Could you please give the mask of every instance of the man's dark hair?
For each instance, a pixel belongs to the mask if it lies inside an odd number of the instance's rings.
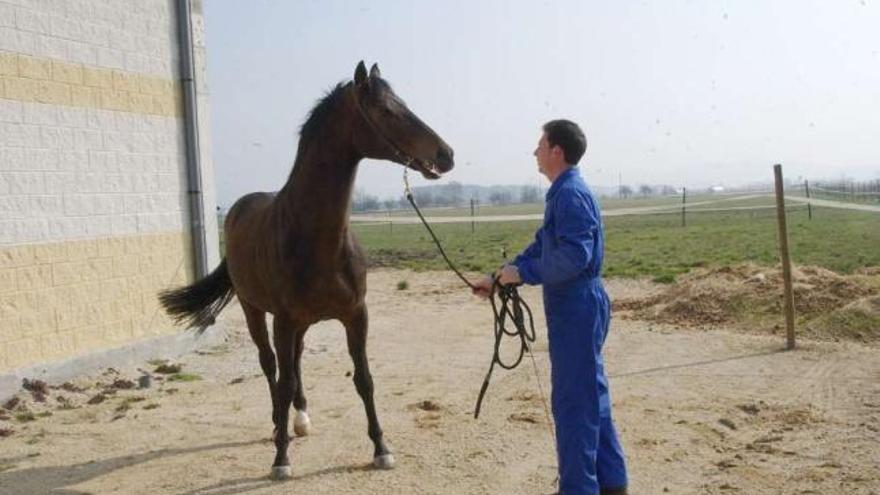
[[[584,154],[587,147],[587,141],[583,132],[577,124],[571,121],[563,119],[549,121],[543,126],[543,130],[547,137],[549,147],[560,146],[563,151],[566,162],[570,165],[576,165]]]

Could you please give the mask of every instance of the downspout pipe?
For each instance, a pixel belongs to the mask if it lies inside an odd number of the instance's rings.
[[[196,280],[208,275],[204,203],[203,201],[201,156],[198,135],[198,117],[196,100],[195,73],[193,59],[193,42],[190,0],[176,0],[179,38],[180,64],[180,79],[182,84],[187,174],[191,237],[194,254],[194,263]]]

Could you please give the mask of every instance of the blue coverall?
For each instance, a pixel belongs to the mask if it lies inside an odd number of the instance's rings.
[[[623,451],[613,424],[608,386],[601,350],[610,325],[610,302],[600,277],[603,258],[603,231],[598,204],[581,177],[578,167],[571,167],[555,179],[546,196],[544,220],[533,241],[514,261],[523,282],[531,285],[542,284],[551,361],[552,409],[555,420],[560,491],[560,495],[591,495],[600,493],[600,487],[606,489],[620,488],[628,485]]]

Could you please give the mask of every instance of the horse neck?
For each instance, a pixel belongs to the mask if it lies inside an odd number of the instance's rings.
[[[282,224],[295,231],[290,233],[298,237],[313,239],[322,246],[340,248],[347,233],[351,197],[360,156],[345,135],[337,130],[348,127],[335,122],[330,128],[318,133],[308,142],[301,143],[290,177],[276,198],[277,211],[283,216]]]

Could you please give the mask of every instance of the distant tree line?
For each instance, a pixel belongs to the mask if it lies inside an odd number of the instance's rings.
[[[465,185],[454,181],[446,184],[415,187],[412,192],[419,207],[468,207],[471,200],[482,205],[505,205],[523,203],[538,203],[543,201],[546,189],[533,185],[497,185],[489,186]],[[601,197],[633,198],[659,196],[677,196],[682,194],[682,188],[666,184],[645,184],[631,185],[623,184],[615,188],[607,187],[593,187],[594,193]],[[382,199],[358,189],[354,195],[352,208],[357,212],[400,209],[410,208],[408,200],[402,195],[398,198]],[[718,185],[703,189],[693,189],[694,192],[716,193],[725,190]]]
[[[638,192],[638,195],[642,197],[659,196],[668,196],[681,194],[681,189],[668,185],[656,185],[642,184],[637,187],[623,184],[618,187],[618,196],[622,198],[629,198],[634,196],[637,188]]]
[[[537,203],[543,201],[544,192],[540,187],[532,185],[520,186],[488,186],[466,185],[454,181],[447,184],[424,186],[413,188],[413,195],[419,207],[465,207],[470,205],[471,199],[480,204],[504,205],[520,203]],[[403,194],[398,199],[388,198],[383,200],[377,196],[367,193],[362,190],[356,190],[353,197],[352,210],[358,212],[401,209],[409,208],[411,204]]]

